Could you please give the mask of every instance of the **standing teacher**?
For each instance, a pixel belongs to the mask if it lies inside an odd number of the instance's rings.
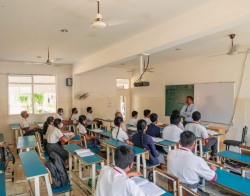
[[[193,122],[192,116],[193,112],[197,111],[197,107],[193,104],[193,97],[191,96],[187,96],[186,101],[187,104],[183,106],[181,111],[180,114],[180,115],[184,117],[184,119],[183,124],[185,128],[186,124]]]

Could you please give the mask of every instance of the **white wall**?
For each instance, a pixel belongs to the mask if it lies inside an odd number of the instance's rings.
[[[58,107],[64,108],[64,112],[65,114],[64,119],[68,119],[71,113],[72,97],[71,99],[72,91],[72,87],[66,87],[66,78],[72,77],[72,65],[63,65],[59,67],[52,66],[50,67],[43,65],[28,65],[22,62],[14,62],[0,61],[0,73],[27,74],[50,74],[57,75],[57,87]],[[1,116],[0,125],[1,129],[0,133],[4,133],[4,138],[6,142],[12,142],[14,133],[11,129],[10,126],[11,123],[18,123],[22,120],[20,115],[14,115],[8,116],[8,91],[7,87],[8,85],[7,81],[8,81],[7,75],[0,74],[1,91],[0,96],[0,118]],[[31,127],[35,126],[34,122],[45,121],[47,117],[52,114],[30,114],[29,120]]]
[[[235,82],[235,101],[238,95],[242,74],[245,55],[240,55],[230,56],[224,55],[226,56],[210,57],[197,57],[168,63],[154,64],[151,60],[150,67],[155,67],[155,73],[146,73],[143,80],[151,82],[149,87],[136,88],[132,87],[132,110],[136,109],[139,113],[139,118],[143,118],[143,109],[149,109],[159,115],[159,121],[168,123],[170,118],[165,116],[165,85],[191,84],[198,83],[225,82],[231,81]],[[235,115],[234,126],[230,128],[226,138],[236,139],[240,140],[243,126],[250,126],[250,92],[249,88],[250,78],[250,60],[247,64],[247,68],[245,72],[245,76],[242,84],[242,88],[240,93],[238,105]],[[139,78],[139,73],[134,73],[130,83],[132,84]],[[229,126],[210,123],[210,124],[222,127],[229,128]]]

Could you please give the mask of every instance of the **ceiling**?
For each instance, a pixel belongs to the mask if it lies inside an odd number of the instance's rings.
[[[100,9],[104,19],[106,21],[118,18],[124,18],[144,14],[149,14],[151,18],[145,21],[137,22],[110,27],[100,31],[98,37],[89,37],[88,34],[92,32],[90,25],[86,20],[92,21],[95,17],[97,9],[95,0],[52,0],[44,0],[40,1],[36,0],[1,0],[0,5],[0,60],[19,61],[25,61],[44,62],[47,58],[47,47],[50,47],[50,53],[51,59],[59,58],[63,59],[57,62],[71,64],[76,62],[85,57],[95,53],[137,34],[167,21],[175,17],[207,3],[207,0],[194,0],[190,1],[176,0],[110,0],[104,0],[100,1]],[[69,33],[63,33],[59,31],[62,29],[67,29]],[[37,56],[43,57],[38,59]],[[70,11],[74,14],[69,14]],[[86,19],[79,19],[83,17]]]
[[[231,45],[231,40],[229,37],[230,34],[236,34],[234,41],[234,45],[237,51],[241,51],[246,52],[247,49],[250,48],[250,23],[245,23],[247,24],[242,25],[223,31],[186,43],[173,48],[172,48],[150,55],[150,68],[153,68],[154,64],[163,63],[173,61],[200,56],[207,56],[211,58],[219,58],[221,54],[225,54],[230,51]],[[139,58],[134,57],[136,58],[132,60],[112,67],[136,70],[139,69]],[[233,56],[225,55],[229,58]],[[177,51],[176,50],[177,48],[182,49]],[[237,54],[240,55],[245,55],[243,54]]]

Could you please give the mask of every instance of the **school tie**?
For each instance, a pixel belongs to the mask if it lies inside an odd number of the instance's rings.
[[[187,110],[189,106],[190,105],[188,105],[185,111],[186,113],[187,111]]]

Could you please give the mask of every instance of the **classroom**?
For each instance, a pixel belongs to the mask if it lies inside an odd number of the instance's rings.
[[[250,134],[248,130],[250,123],[250,58],[250,0],[193,0],[189,1],[177,0],[118,0],[76,0],[72,1],[60,0],[31,1],[0,0],[0,79],[1,83],[0,106],[0,195],[7,196],[13,195],[58,196],[144,196],[235,196],[250,195]]]

